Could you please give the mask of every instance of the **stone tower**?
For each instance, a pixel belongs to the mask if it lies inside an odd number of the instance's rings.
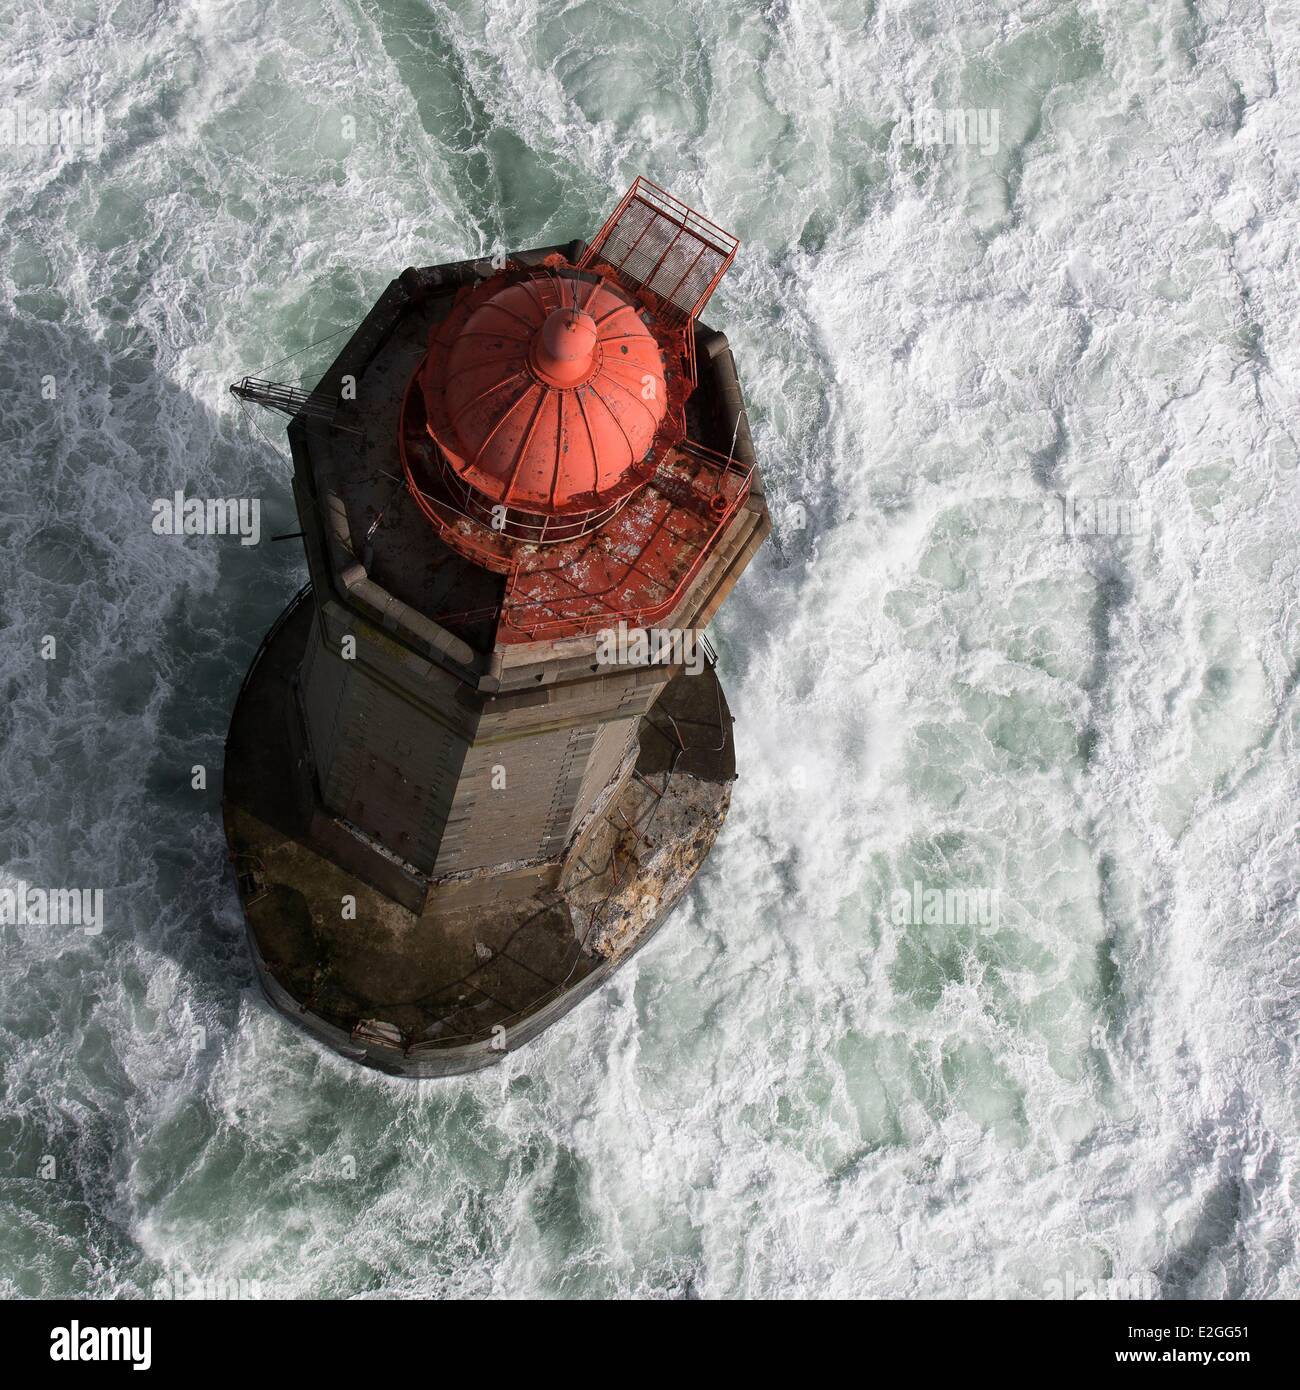
[[[295,489],[311,580],[263,643],[240,693],[227,746],[224,815],[260,978],[273,1004],[341,1051],[397,1075],[443,1075],[487,1065],[542,1031],[652,935],[705,857],[725,813],[735,769],[729,715],[702,631],[770,529],[731,351],[698,317],[736,253],[736,240],[654,185],[638,178],[593,241],[403,273],[393,282],[311,394],[246,379],[234,391],[289,413]]]

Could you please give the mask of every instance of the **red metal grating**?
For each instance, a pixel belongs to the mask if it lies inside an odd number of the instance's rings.
[[[434,466],[434,445],[423,425],[422,396],[411,381],[398,444],[412,498],[453,550],[506,577],[504,600],[499,606],[430,614],[434,620],[455,631],[495,618],[497,645],[570,637],[599,631],[624,619],[632,626],[652,625],[671,614],[749,495],[752,471],[690,440],[667,452],[650,481],[596,531],[551,545],[521,545],[460,511],[445,493],[445,475]]]
[[[647,289],[658,298],[661,316],[669,323],[685,324],[697,317],[734,259],[739,240],[655,184],[639,175],[579,262],[580,269],[606,264],[628,290]]]

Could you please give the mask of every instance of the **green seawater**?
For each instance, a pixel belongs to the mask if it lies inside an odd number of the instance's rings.
[[[0,141],[0,883],[103,887],[105,931],[0,924],[0,1292],[17,1297],[144,1295],[233,1287],[249,1297],[1050,1297],[1066,1278],[1129,1281],[1142,1297],[1295,1298],[1300,1179],[1295,1068],[1300,500],[1294,434],[1299,26],[1276,10],[1051,3],[576,4],[47,0],[0,17],[5,112],[86,108],[103,139],[56,145]],[[417,1086],[366,1073],[324,1052],[269,1010],[256,990],[219,820],[221,751],[236,689],[262,635],[305,577],[290,486],[282,428],[242,414],[225,387],[246,373],[308,383],[400,269],[589,235],[641,172],[739,235],[743,249],[707,311],[735,348],[776,531],[712,628],[737,725],[741,774],[723,837],[672,924],[600,994],[491,1073]],[[263,543],[153,534],[151,501],[186,493],[261,498]],[[1058,498],[1133,501],[1140,525],[1116,535],[1050,528]],[[908,141],[902,122],[958,111],[996,141]],[[994,895],[985,921],[949,909],[970,891]]]

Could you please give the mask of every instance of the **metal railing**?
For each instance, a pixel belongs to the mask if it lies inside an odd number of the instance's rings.
[[[665,322],[688,324],[698,316],[734,259],[739,243],[738,239],[659,186],[639,175],[579,261],[579,269],[605,264],[627,288],[648,290],[657,298]]]
[[[246,691],[263,657],[281,630],[311,593],[313,584],[309,581],[301,587],[265,633],[243,677],[236,700],[236,705]]]
[[[754,468],[745,469],[706,446],[693,445],[689,452],[710,466],[740,478],[740,487],[730,500],[721,491],[721,477],[713,493],[694,490],[703,514],[713,522],[712,530],[700,544],[697,556],[669,595],[654,605],[631,609],[605,599],[626,586],[627,572],[602,590],[576,591],[558,599],[526,599],[519,593],[530,573],[517,563],[507,570],[506,592],[501,604],[431,615],[432,620],[444,626],[462,626],[506,616],[510,627],[536,641],[559,635],[587,636],[623,619],[633,626],[652,626],[674,609],[699,573],[716,539],[726,530],[749,494]],[[671,495],[679,488],[691,488],[690,480],[660,470],[652,484],[680,505],[682,498]],[[578,615],[563,615],[556,607],[582,599],[602,601],[597,611]],[[523,616],[530,610],[538,616]]]
[[[672,612],[696,578],[708,558],[714,544],[749,496],[753,468],[744,473],[742,484],[735,496],[720,509],[711,508],[718,519],[709,534],[700,544],[697,555],[670,594],[654,605],[631,609],[606,601],[606,597],[625,588],[626,575],[601,590],[585,591],[555,600],[512,599],[518,575],[511,574],[503,607],[511,628],[535,640],[543,640],[550,636],[589,635],[622,620],[635,627],[652,626]],[[577,599],[602,600],[602,610],[585,615],[564,615],[555,611],[558,606]],[[527,609],[549,612],[550,616],[531,620],[522,616]]]
[[[443,484],[450,489],[461,505],[454,508],[462,516],[486,526],[497,534],[529,544],[542,545],[559,544],[578,539],[603,526],[623,509],[639,489],[635,489],[607,506],[578,514],[546,516],[491,502],[455,473],[442,449],[435,440],[430,440],[440,466]]]
[[[351,433],[362,433],[356,426],[339,423],[337,418],[339,402],[329,395],[259,378],[246,377],[230,385],[229,390],[237,399],[280,412],[292,418],[300,415],[319,420]]]

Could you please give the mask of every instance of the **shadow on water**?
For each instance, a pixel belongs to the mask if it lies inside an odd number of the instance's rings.
[[[10,320],[0,323],[0,367],[14,386],[0,428],[6,463],[0,497],[0,872],[35,887],[103,887],[104,921],[98,936],[73,927],[8,926],[0,1014],[5,1066],[0,1121],[0,1182],[15,1223],[0,1255],[22,1295],[93,1289],[139,1259],[118,1201],[141,1129],[150,1125],[169,1084],[184,1076],[186,1093],[218,1062],[220,1048],[177,1047],[201,1025],[215,1038],[231,1030],[253,979],[220,821],[222,750],[236,691],[262,635],[306,576],[300,541],[271,542],[272,533],[297,530],[286,463],[237,415],[216,414],[158,372],[142,342],[96,343],[64,323]],[[188,496],[260,498],[261,540],[246,547],[237,536],[159,536],[152,531],[153,501],[181,490]],[[272,439],[284,435],[274,417],[263,426]],[[46,637],[55,639],[53,660],[40,656]],[[205,768],[206,786],[193,787],[195,766]]]

